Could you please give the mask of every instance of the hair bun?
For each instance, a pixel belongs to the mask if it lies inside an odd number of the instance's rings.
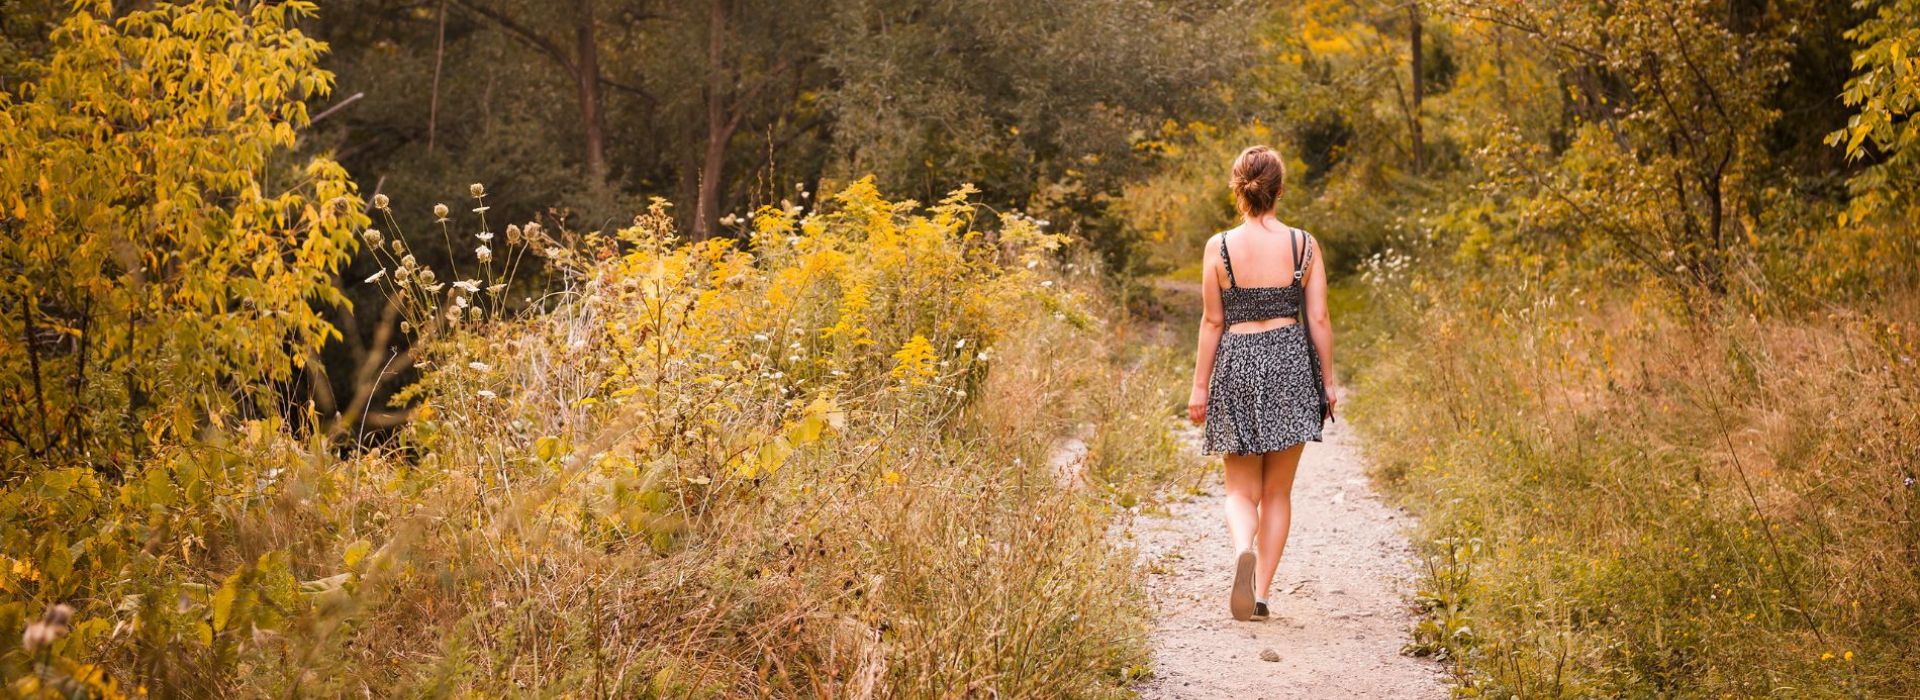
[[[1285,167],[1277,152],[1265,145],[1256,145],[1243,150],[1233,163],[1230,181],[1230,186],[1235,195],[1237,208],[1247,217],[1258,217],[1273,212],[1285,184]]]

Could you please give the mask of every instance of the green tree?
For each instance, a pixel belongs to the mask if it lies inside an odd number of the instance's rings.
[[[309,116],[305,100],[331,89],[332,76],[315,65],[327,47],[294,27],[316,7],[310,2],[258,3],[204,0],[115,15],[110,1],[81,2],[52,35],[52,56],[36,68],[37,80],[0,96],[0,362],[0,454],[13,466],[24,456],[56,463],[112,464],[153,441],[191,435],[208,422],[269,412],[267,383],[285,380],[336,331],[315,308],[341,302],[332,274],[353,249],[352,231],[368,222],[353,184],[339,165],[324,156],[295,163],[287,156]]]
[[[1557,157],[1535,144],[1508,152],[1508,173],[1532,191],[1533,218],[1539,225],[1597,235],[1635,261],[1664,276],[1708,289],[1722,289],[1732,252],[1754,233],[1745,224],[1757,202],[1750,184],[1769,163],[1763,141],[1778,112],[1769,99],[1785,74],[1792,23],[1777,21],[1769,9],[1728,9],[1705,0],[1677,2],[1641,0],[1613,3],[1492,2],[1457,0],[1449,6],[1460,16],[1513,29],[1530,39],[1558,67],[1567,96],[1568,148]]]
[[[1866,167],[1850,179],[1851,207],[1843,219],[1859,220],[1908,201],[1920,183],[1920,112],[1920,0],[1859,0],[1855,7],[1875,13],[1846,35],[1861,46],[1851,61],[1857,73],[1847,84],[1842,97],[1846,105],[1858,110],[1845,127],[1830,134],[1828,143],[1843,146],[1850,159],[1870,161]]]

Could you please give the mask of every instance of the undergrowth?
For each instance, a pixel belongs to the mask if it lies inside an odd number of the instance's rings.
[[[383,285],[409,341],[390,356],[419,368],[419,380],[395,398],[405,424],[391,433],[361,433],[313,415],[207,424],[198,439],[161,445],[121,479],[81,467],[40,468],[0,490],[0,665],[14,694],[200,696],[758,696],[913,697],[967,695],[1120,697],[1146,666],[1146,614],[1129,555],[1106,542],[1108,523],[1190,469],[1167,430],[1178,362],[1126,347],[1127,323],[1101,311],[1106,282],[1037,222],[1011,213],[982,221],[963,189],[933,207],[887,201],[863,180],[811,213],[789,205],[759,211],[747,242],[679,240],[662,202],[622,231],[576,235],[517,225],[496,237],[485,223],[484,190],[475,185],[477,224],[438,214],[447,230],[404,236],[385,197],[374,200],[382,231],[359,236],[382,270],[363,284]],[[1049,464],[1055,438],[1097,424],[1080,477],[1064,478]],[[444,242],[476,249],[478,269],[433,271],[412,258],[413,246]],[[537,256],[555,276],[544,293],[512,282],[508,268]]]
[[[1850,296],[1806,283],[1840,278],[1822,271],[1871,260],[1912,260],[1897,250],[1892,256],[1835,258],[1832,265],[1802,263],[1790,271],[1800,290],[1738,297],[1700,298],[1632,275],[1536,265],[1501,272],[1445,270],[1384,257],[1371,266],[1355,410],[1384,483],[1420,517],[1425,562],[1417,601],[1425,613],[1407,651],[1445,659],[1466,697],[1768,696],[1809,697],[1906,696],[1920,692],[1920,674],[1912,664],[1920,639],[1920,387],[1915,337],[1920,321],[1920,295],[1905,273],[1875,275],[1886,287]]]

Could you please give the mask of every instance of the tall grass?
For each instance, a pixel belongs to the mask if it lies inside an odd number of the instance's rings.
[[[405,237],[390,216],[373,252],[411,344],[390,357],[419,366],[419,379],[396,399],[410,420],[395,433],[335,436],[269,420],[209,428],[203,441],[174,445],[122,482],[75,470],[47,470],[0,491],[6,559],[0,567],[0,666],[19,695],[72,692],[166,696],[267,695],[730,697],[1125,696],[1127,682],[1145,671],[1146,610],[1128,556],[1104,538],[1110,519],[1187,472],[1167,431],[1178,363],[1127,347],[1128,324],[1104,311],[1105,283],[1067,240],[1016,214],[980,221],[964,190],[931,207],[887,201],[862,181],[811,213],[790,205],[758,212],[743,243],[678,240],[662,203],[621,231],[575,235],[519,226],[495,239],[485,225],[441,214],[448,229]],[[405,248],[438,240],[454,249],[487,244],[493,265],[427,275]],[[1095,424],[1082,477],[1067,482],[1048,465],[1056,438]],[[557,277],[544,292],[503,272],[523,256],[542,257]]]
[[[1409,651],[1445,658],[1467,697],[1684,696],[1912,696],[1920,689],[1920,493],[1920,373],[1915,364],[1920,292],[1896,274],[1878,296],[1826,302],[1785,291],[1754,296],[1756,302],[1683,296],[1664,286],[1604,272],[1435,268],[1380,260],[1372,268],[1355,412],[1385,483],[1420,515],[1426,565],[1419,596],[1426,613]],[[1819,281],[1826,266],[1802,264],[1788,279]]]

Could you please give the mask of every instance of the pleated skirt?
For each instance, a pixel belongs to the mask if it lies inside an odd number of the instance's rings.
[[[1301,323],[1254,333],[1223,333],[1211,376],[1202,450],[1207,454],[1255,454],[1285,450],[1308,441],[1321,441],[1323,423],[1312,357]]]

